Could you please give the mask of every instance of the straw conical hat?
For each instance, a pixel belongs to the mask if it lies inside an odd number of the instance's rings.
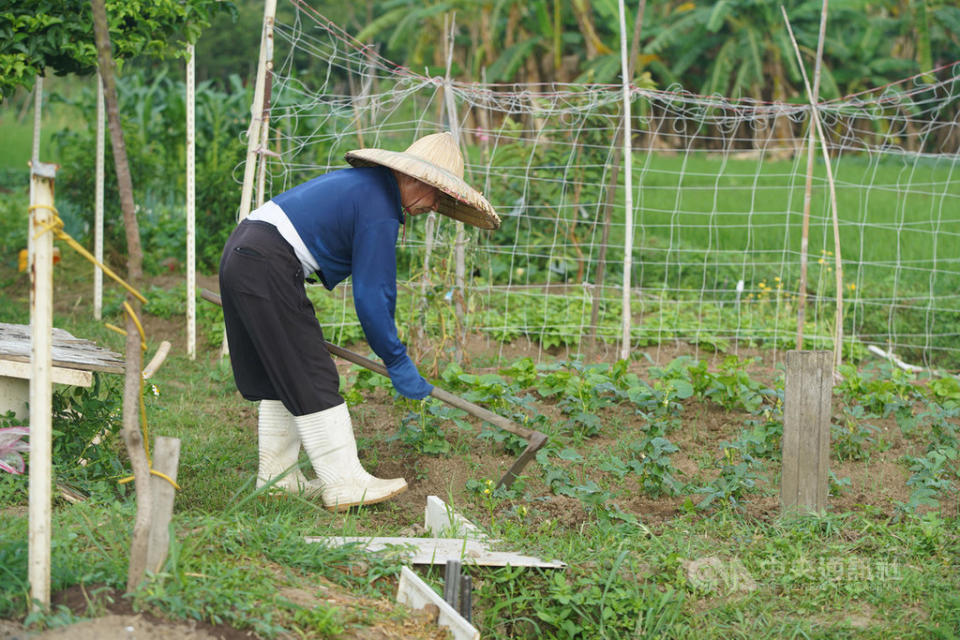
[[[374,148],[368,148],[350,151],[344,157],[354,167],[381,165],[393,169],[437,188],[441,194],[437,207],[437,212],[480,228],[495,229],[500,226],[500,218],[487,200],[463,180],[464,170],[463,159],[451,133],[445,132],[425,136],[417,140],[402,153]]]

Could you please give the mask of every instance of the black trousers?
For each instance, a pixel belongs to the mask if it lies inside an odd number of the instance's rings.
[[[323,334],[313,307],[306,294],[303,269],[293,250],[273,225],[265,222],[244,220],[232,233],[225,246],[220,262],[219,281],[226,334],[236,386],[246,400],[280,400],[293,415],[300,416],[331,408],[345,402],[339,392],[339,376],[334,363],[324,344]]]

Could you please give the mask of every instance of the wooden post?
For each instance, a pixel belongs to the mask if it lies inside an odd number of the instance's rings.
[[[50,602],[51,487],[52,481],[52,337],[53,269],[53,234],[48,230],[54,219],[54,181],[57,165],[31,162],[31,204],[29,234],[33,241],[30,266],[31,336],[30,424],[29,515],[29,539],[28,576],[34,609],[48,609]]]
[[[781,512],[797,514],[824,513],[827,506],[833,371],[831,351],[801,351],[791,350],[786,353],[786,369],[783,434],[782,445]]]
[[[170,540],[169,525],[172,515],[175,496],[175,487],[164,478],[151,474],[152,498],[150,529],[146,568],[155,573],[161,570],[168,554]],[[154,448],[153,468],[176,481],[180,451],[180,439],[165,437],[157,437]]]

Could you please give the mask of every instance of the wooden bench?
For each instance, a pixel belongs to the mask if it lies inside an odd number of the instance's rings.
[[[124,374],[124,362],[121,355],[97,345],[91,341],[75,337],[65,330],[54,328],[52,332],[52,382],[60,384],[88,387],[92,385],[93,371]],[[27,408],[31,373],[31,334],[29,325],[0,323],[0,415],[12,410],[16,413],[17,419],[26,419],[29,415]]]

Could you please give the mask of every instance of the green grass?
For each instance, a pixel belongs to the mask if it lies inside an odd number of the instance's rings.
[[[528,406],[528,426],[550,433],[551,442],[510,492],[485,491],[483,458],[494,444],[478,442],[469,427],[437,417],[453,446],[450,453],[432,456],[403,447],[410,466],[445,457],[472,470],[466,487],[436,492],[510,548],[569,563],[564,571],[467,567],[474,582],[475,621],[485,637],[498,638],[948,638],[957,637],[960,540],[949,497],[935,509],[878,507],[876,499],[817,518],[783,519],[764,511],[758,518],[750,505],[775,496],[775,486],[762,481],[704,509],[682,494],[716,476],[717,441],[691,449],[690,434],[707,403],[733,415],[775,423],[774,392],[746,374],[747,361],[733,359],[714,371],[686,359],[652,370],[641,380],[626,368],[558,362],[537,366],[525,360],[479,379],[450,368],[438,383],[508,415]],[[196,361],[175,350],[153,380],[160,393],[146,397],[150,434],[179,437],[182,443],[171,554],[166,566],[130,598],[135,607],[174,619],[226,624],[271,638],[290,633],[319,638],[402,618],[406,614],[390,605],[356,607],[321,599],[312,607],[289,599],[290,589],[329,594],[330,587],[379,602],[392,601],[400,562],[392,555],[361,556],[357,551],[302,544],[303,535],[401,535],[412,523],[390,506],[335,516],[304,500],[262,501],[252,492],[256,461],[253,406],[239,398],[216,349],[204,341]],[[89,501],[54,509],[53,590],[83,583],[92,591],[123,588],[134,507],[131,493],[98,483]],[[905,429],[921,453],[930,441],[957,451],[956,389],[944,382],[930,395],[908,377],[857,373],[851,370],[835,401],[866,407],[865,422],[922,398],[928,407],[946,406],[933,420],[934,431],[919,423]],[[0,616],[22,620],[26,613],[26,516],[5,516],[0,521]],[[659,434],[701,455],[695,475],[676,471],[669,450],[656,467],[645,464],[655,450],[638,446],[646,436]],[[735,431],[725,431],[722,460],[735,462],[757,456],[757,476],[776,475],[778,446],[745,448]],[[55,323],[116,350],[123,339],[90,320],[84,305],[59,313]],[[395,415],[398,431],[408,404],[395,402],[367,383],[357,388],[363,410]],[[0,477],[0,507],[26,503],[23,478]],[[77,614],[60,610],[31,620],[54,626],[103,613],[102,603]],[[639,489],[632,472],[618,473],[612,456],[639,465],[648,481]],[[879,442],[844,443],[846,456],[854,445],[879,457]],[[661,519],[646,511],[657,505],[671,505],[677,514]],[[662,470],[671,471],[681,489],[656,483]],[[439,590],[443,568],[427,570],[424,577]],[[448,480],[427,474],[421,480],[440,489]],[[748,413],[759,393],[766,413]],[[956,465],[939,479],[957,483]],[[601,416],[597,431],[586,414]],[[157,348],[157,339],[149,338],[148,356]]]
[[[661,156],[638,159],[640,246],[687,248],[718,254],[746,266],[748,274],[750,260],[780,262],[781,256],[788,255],[786,271],[795,275],[800,245],[804,190],[803,168],[795,162],[732,160],[723,162],[696,154],[689,158]],[[955,158],[916,159],[891,157],[876,160],[852,155],[836,161],[837,203],[846,282],[885,284],[898,277],[909,287],[931,288],[935,294],[950,291],[960,273],[947,259],[960,233],[960,218],[956,215],[960,186],[952,177],[956,170]],[[834,252],[831,209],[824,165],[816,165],[812,197],[809,253],[815,266],[823,252]],[[938,279],[930,279],[933,268],[939,270]],[[672,245],[663,242],[673,230]]]
[[[86,82],[93,86],[96,81],[90,78],[62,77],[51,76],[44,80],[44,101],[42,108],[40,160],[47,163],[58,163],[59,159],[53,140],[57,132],[82,126],[75,109],[61,101],[62,97],[75,95]],[[21,89],[14,96],[0,104],[0,129],[3,133],[4,154],[0,161],[0,169],[26,170],[32,155],[34,124],[34,109],[33,96]]]

